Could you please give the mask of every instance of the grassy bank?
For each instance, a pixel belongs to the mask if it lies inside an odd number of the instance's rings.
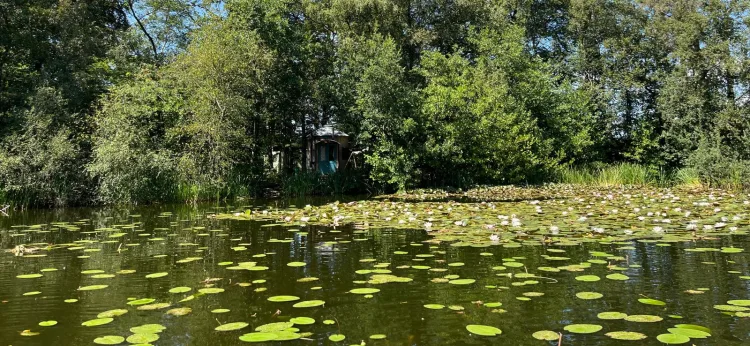
[[[747,176],[748,169],[740,165],[729,165],[721,168],[715,167],[709,170],[687,167],[672,171],[636,164],[624,163],[609,165],[596,165],[581,167],[566,167],[559,170],[556,181],[561,183],[608,187],[613,186],[642,186],[696,188],[722,188],[730,190],[745,190],[750,189],[750,181]]]

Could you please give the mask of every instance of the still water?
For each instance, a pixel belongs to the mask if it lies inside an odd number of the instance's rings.
[[[503,246],[505,240],[457,247],[454,241],[434,241],[436,230],[423,227],[363,227],[362,221],[328,223],[280,222],[284,213],[290,213],[306,202],[256,201],[247,206],[158,206],[130,208],[75,209],[14,212],[0,220],[0,345],[94,345],[94,339],[110,336],[112,345],[134,334],[129,329],[146,324],[162,325],[143,340],[155,345],[244,345],[240,338],[258,327],[305,316],[315,320],[285,326],[290,340],[259,343],[270,345],[559,345],[661,345],[657,338],[678,324],[694,324],[710,329],[710,336],[692,337],[687,345],[750,345],[750,320],[716,308],[730,300],[749,300],[750,265],[746,252],[684,251],[689,248],[748,248],[748,236],[743,233],[665,242],[618,239],[558,244],[545,238],[533,245]],[[524,201],[498,202],[491,207],[524,213],[537,207]],[[653,322],[598,318],[601,312],[652,316]],[[498,336],[480,336],[466,330],[472,324],[496,327],[503,331]],[[646,339],[631,341],[614,340],[605,334],[614,331],[640,332]],[[276,210],[267,216],[248,220],[230,217],[246,210]],[[602,328],[591,333],[568,332],[562,328],[572,324],[595,324]],[[82,326],[103,312],[122,309],[103,325]],[[531,334],[545,330],[561,333],[561,340],[536,340]],[[240,321],[248,325],[238,330],[216,331],[217,326]],[[376,274],[396,276],[400,282],[369,282]],[[21,257],[9,251],[24,243],[28,252]],[[362,287],[380,290],[369,295],[349,292]],[[452,208],[483,208],[463,200]],[[581,275],[597,275],[598,281],[578,281]],[[459,277],[477,280],[467,284],[451,284]],[[605,278],[615,272],[626,276],[626,281]],[[590,263],[582,268],[553,268],[578,263]],[[291,301],[268,301],[275,296],[293,296]],[[657,305],[640,303],[641,298],[657,299]],[[319,301],[310,303],[311,307],[294,307],[298,302]],[[331,335],[344,335],[344,341],[330,341]],[[52,326],[39,326],[41,321],[55,321]],[[364,206],[369,209],[386,208],[381,204]],[[592,291],[585,300],[575,294]],[[127,304],[145,298],[146,305]],[[745,207],[737,207],[735,214],[747,213]],[[411,209],[419,209],[422,202],[413,202]],[[226,218],[212,217],[217,213],[226,213]],[[741,301],[736,310],[745,310]]]

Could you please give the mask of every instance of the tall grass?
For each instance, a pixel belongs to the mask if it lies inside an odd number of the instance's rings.
[[[558,178],[559,182],[573,184],[599,186],[605,187],[620,186],[658,186],[664,183],[666,179],[662,171],[655,171],[645,166],[636,164],[626,163],[612,165],[581,167],[574,168],[570,167],[561,168],[558,174]]]

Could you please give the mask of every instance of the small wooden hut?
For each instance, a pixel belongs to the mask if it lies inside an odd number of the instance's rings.
[[[327,125],[314,131],[309,138],[307,148],[308,168],[313,169],[323,174],[328,174],[333,173],[345,167],[351,153],[349,145],[349,136],[345,133],[337,129],[332,125]]]

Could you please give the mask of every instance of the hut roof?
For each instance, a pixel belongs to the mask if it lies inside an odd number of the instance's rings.
[[[348,134],[345,133],[335,128],[331,125],[327,125],[314,131],[313,134],[314,137],[348,137]]]

